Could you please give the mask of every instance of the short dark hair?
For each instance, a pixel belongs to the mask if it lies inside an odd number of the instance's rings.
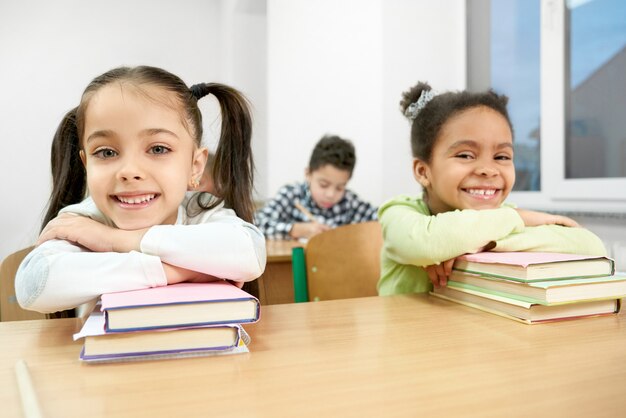
[[[413,157],[418,158],[425,162],[430,162],[434,145],[443,125],[453,116],[465,110],[476,107],[485,106],[501,114],[507,121],[513,134],[513,129],[507,109],[508,97],[497,93],[492,90],[482,92],[474,92],[464,91],[443,93],[435,96],[420,110],[411,122],[411,144]],[[403,93],[400,105],[401,112],[406,115],[407,108],[418,101],[423,92],[433,90],[426,82],[418,82],[414,87]]]
[[[347,170],[351,176],[356,163],[355,148],[351,141],[347,140],[335,135],[325,135],[316,144],[311,155],[308,168],[310,172],[329,164],[340,170]]]

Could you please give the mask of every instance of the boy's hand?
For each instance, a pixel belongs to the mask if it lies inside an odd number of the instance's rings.
[[[424,266],[430,280],[435,288],[446,287],[448,278],[452,271],[452,267],[454,263],[455,258],[444,261],[437,265]]]
[[[295,223],[292,228],[289,234],[292,237],[297,239],[300,238],[310,238],[322,232],[327,231],[331,229],[328,225],[316,222],[309,222],[307,223]]]
[[[62,213],[48,223],[38,238],[36,245],[39,245],[48,240],[57,239],[65,240],[82,246],[94,252],[128,252],[134,250],[140,251],[140,242],[147,229],[130,231],[122,230],[104,225],[99,222],[87,217],[71,213]]]
[[[526,210],[517,208],[517,211],[526,226],[555,225],[560,225],[570,227],[581,227],[578,223],[572,219],[564,216],[556,215],[535,211]]]

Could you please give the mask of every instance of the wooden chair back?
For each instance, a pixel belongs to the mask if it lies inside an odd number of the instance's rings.
[[[16,273],[19,266],[22,261],[34,247],[28,247],[13,253],[7,256],[0,265],[0,321],[32,320],[33,319],[45,319],[47,316],[41,313],[22,309],[19,305],[16,299],[14,282]]]
[[[342,299],[378,295],[376,286],[380,276],[380,254],[383,243],[381,225],[377,222],[367,222],[339,227],[315,236],[308,241],[304,250],[294,249],[293,263],[294,285],[296,292],[303,287],[303,279],[306,283],[307,295],[303,296],[296,294],[296,301]],[[303,251],[305,271],[302,266],[295,266],[298,261],[297,251]],[[301,276],[298,284],[296,276],[299,271]]]

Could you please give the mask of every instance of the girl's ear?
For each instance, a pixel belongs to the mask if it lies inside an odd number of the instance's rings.
[[[86,167],[86,156],[84,150],[80,150],[79,153],[80,158],[84,166]]]
[[[425,162],[417,158],[413,158],[413,173],[414,177],[423,188],[426,189],[430,186],[430,177],[431,175],[429,167]]]
[[[309,182],[310,184],[310,179],[311,173],[308,167],[307,168],[306,167],[304,171],[305,173],[305,178],[308,184]]]
[[[192,167],[191,176],[189,184],[197,186],[200,182],[204,172],[208,157],[208,152],[207,148],[197,148],[194,152],[192,163]]]

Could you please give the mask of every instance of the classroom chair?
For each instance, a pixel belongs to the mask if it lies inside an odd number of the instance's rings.
[[[294,284],[295,302],[300,302],[352,298],[378,295],[376,285],[380,276],[380,254],[383,243],[381,225],[377,222],[368,222],[338,227],[315,236],[308,241],[305,248],[297,247],[292,250],[292,267]]]
[[[4,259],[0,265],[0,321],[10,321],[40,319],[45,319],[46,315],[41,313],[25,310],[20,307],[16,299],[14,281],[17,270],[21,262],[34,247],[31,246],[10,254]]]

